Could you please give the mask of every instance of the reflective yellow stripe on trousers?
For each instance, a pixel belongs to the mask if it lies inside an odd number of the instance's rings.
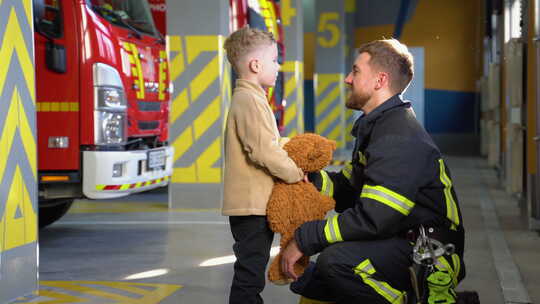
[[[404,304],[405,298],[405,293],[391,287],[388,283],[374,279],[372,276],[376,271],[369,259],[367,259],[354,268],[354,273],[360,276],[364,282],[371,287],[380,295],[386,299],[389,303],[396,304]]]

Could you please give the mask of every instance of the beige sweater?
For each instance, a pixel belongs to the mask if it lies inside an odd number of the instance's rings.
[[[303,173],[288,156],[287,152],[282,149],[280,144],[281,140],[273,113],[268,103],[264,90],[256,84],[239,78],[236,83],[227,119],[225,133],[225,157],[224,190],[222,214],[228,216],[251,215],[266,215],[266,207],[274,184],[272,176],[276,177],[288,183],[294,183],[300,181],[303,177]]]

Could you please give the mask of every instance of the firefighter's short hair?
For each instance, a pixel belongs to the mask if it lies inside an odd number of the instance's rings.
[[[414,74],[414,63],[412,54],[409,51],[406,45],[401,43],[395,39],[385,39],[381,40],[377,40],[361,45],[357,51],[357,55],[364,53],[368,53],[371,57],[369,63],[374,68],[379,69],[389,74],[390,82],[390,89],[395,93],[402,93],[410,83]]]
[[[244,56],[262,45],[271,45],[276,42],[273,34],[265,31],[247,26],[245,26],[240,29],[232,33],[226,40],[224,44],[224,48],[226,52],[229,61],[237,73],[239,72],[238,68],[239,62]]]

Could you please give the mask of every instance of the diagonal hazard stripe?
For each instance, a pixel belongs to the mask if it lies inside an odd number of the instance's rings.
[[[198,174],[199,178],[198,182],[209,183],[217,183],[221,181],[221,168],[212,168],[213,164],[221,158],[221,138],[218,137],[201,155],[197,161]]]
[[[35,178],[36,178],[36,144],[23,107],[21,103],[19,94],[17,89],[15,88],[12,96],[10,105],[5,122],[4,126],[0,126],[1,133],[0,142],[0,147],[5,148],[4,153],[0,150],[0,180],[2,182],[5,171],[8,155],[1,155],[1,154],[8,153],[11,149],[15,133],[18,129],[23,139],[23,144],[25,152]]]
[[[344,144],[342,139],[340,138],[339,138],[342,131],[343,126],[341,124],[337,124],[332,131],[328,134],[328,138],[336,141],[338,149],[343,148]]]
[[[190,148],[193,142],[193,138],[192,134],[193,134],[191,126],[189,126],[174,140],[173,145],[175,151],[174,155],[173,162],[176,162],[179,158],[183,156],[186,151]]]
[[[36,303],[45,304],[58,304],[81,303],[86,303],[90,300],[79,297],[74,296],[56,291],[48,290],[39,290],[37,295],[40,300],[36,301],[33,297],[23,297],[17,300],[15,303],[20,304],[32,303],[32,304]]]
[[[63,303],[78,303],[95,302],[95,297],[108,302],[113,301],[118,304],[157,304],[183,287],[181,285],[120,282],[82,281],[41,281],[37,299],[33,299],[27,302],[16,302],[19,304],[25,303],[29,304],[40,303],[44,304]],[[72,295],[74,292],[77,296]]]
[[[331,123],[340,118],[341,110],[343,109],[339,108],[334,108],[330,113],[330,114],[325,117],[321,122],[317,124],[317,133],[321,134],[325,133],[326,130]]]
[[[287,126],[294,120],[298,118],[296,117],[297,113],[297,104],[295,103],[293,103],[286,108],[284,120],[284,125]]]
[[[195,135],[196,140],[200,138],[220,117],[220,96],[217,96],[204,110],[195,120],[193,124]]]
[[[168,46],[169,44],[169,53],[176,53],[176,56],[171,56],[172,59],[170,63],[170,77],[172,82],[181,75],[185,71],[184,53],[182,41],[180,36],[168,36],[169,41]]]
[[[175,97],[171,106],[171,123],[174,123],[189,107],[189,102],[187,89],[184,89]]]
[[[339,85],[336,85],[329,93],[329,94],[324,97],[316,106],[316,117],[318,117],[339,97],[340,93],[340,89]]]
[[[188,64],[191,64],[195,59],[198,56],[203,52],[214,52],[218,51],[219,45],[220,36],[186,36],[186,44],[189,46],[187,50],[187,56]]]
[[[0,221],[0,252],[5,251],[37,241],[37,213],[32,204],[32,201],[19,167],[17,165],[12,181],[6,203],[5,209]]]
[[[23,71],[24,71],[24,76],[32,101],[35,101],[35,93],[33,88],[35,87],[34,78],[34,71],[33,62],[29,50],[26,49],[23,37],[24,37],[14,8],[12,8],[9,17],[4,37],[0,46],[0,71],[0,95],[2,95],[6,78],[8,71],[9,63],[12,61],[12,57],[15,51],[16,52]]]
[[[294,91],[300,89],[298,88],[297,87],[297,83],[295,75],[293,75],[286,81],[285,86],[285,97],[288,98]]]
[[[214,163],[221,161],[221,136],[224,125],[218,121],[222,118],[223,107],[228,107],[231,89],[230,76],[225,70],[224,53],[221,47],[224,37],[220,36],[172,36],[170,40],[170,52],[179,52],[171,62],[171,79],[179,86],[171,110],[172,131],[177,134],[171,134],[174,139],[172,144],[175,149],[174,161],[175,165],[172,178],[172,183],[216,183],[221,181],[221,168],[214,168]]]
[[[285,85],[285,97],[287,101],[284,117],[285,135],[289,137],[295,136],[299,131],[303,130],[303,114],[302,116],[303,108],[303,86],[300,85],[303,81],[302,71],[303,67],[303,63],[299,61],[286,61],[284,64],[282,69],[285,73],[286,80]]]
[[[25,0],[27,1],[23,1],[23,4],[25,12],[25,16],[27,19],[28,24],[32,24],[32,22],[31,18],[33,14],[32,11],[32,6],[33,1],[31,1]]]
[[[315,86],[316,84],[316,96],[320,96],[326,89],[330,84],[337,82],[339,82],[341,77],[341,74],[316,74],[315,77],[316,77],[316,81]]]
[[[191,97],[192,102],[196,101],[203,92],[218,78],[219,70],[219,62],[217,54],[197,76],[193,78],[192,82],[190,83]]]
[[[231,68],[229,64],[223,62],[222,67],[223,68],[221,72],[223,77],[223,80],[221,88],[221,98],[222,110],[224,114],[222,124],[222,130],[225,130],[226,123],[227,119],[228,111],[231,101],[231,77],[230,72]],[[223,58],[224,54],[220,54],[220,58]]]

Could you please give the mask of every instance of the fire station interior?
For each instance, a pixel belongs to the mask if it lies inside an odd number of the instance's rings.
[[[336,141],[337,149],[327,170],[338,171],[351,159],[353,140],[349,130],[361,113],[345,109],[348,88],[343,83],[355,59],[354,50],[368,41],[393,37],[407,45],[414,58],[415,76],[402,98],[410,101],[418,119],[444,155],[460,205],[465,231],[466,278],[457,286],[457,291],[477,291],[481,303],[540,303],[540,100],[540,0],[181,0],[0,0],[0,233],[0,303],[227,303],[235,259],[228,217],[222,215],[224,152],[223,130],[236,79],[222,46],[228,34],[246,25],[272,32],[278,42],[280,71],[274,88],[266,92],[281,136],[290,137],[310,131]],[[267,282],[262,295],[266,303],[299,303],[300,298],[287,287]],[[279,234],[275,234],[271,257],[279,251]]]

